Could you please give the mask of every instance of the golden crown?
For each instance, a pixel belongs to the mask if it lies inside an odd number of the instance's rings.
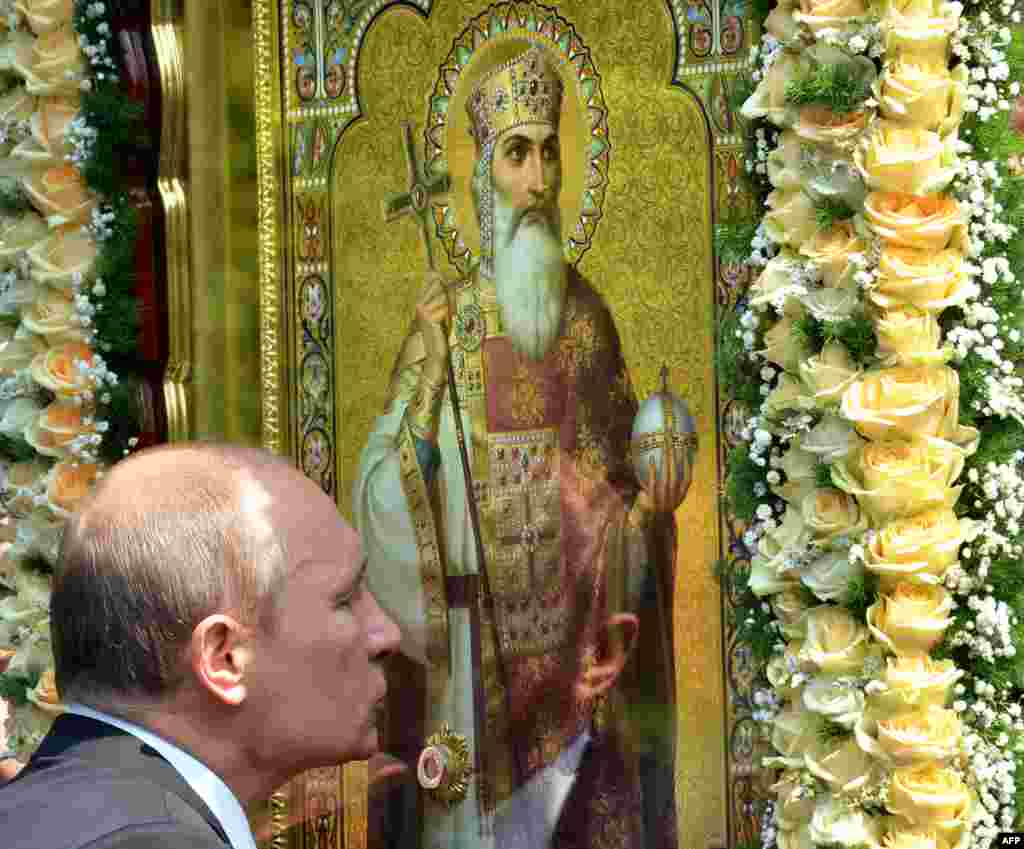
[[[467,100],[467,110],[470,119],[472,136],[482,145],[493,141],[510,129],[526,124],[546,123],[558,128],[563,88],[561,77],[548,60],[545,51],[537,46],[532,46],[528,50],[496,68],[477,83]]]

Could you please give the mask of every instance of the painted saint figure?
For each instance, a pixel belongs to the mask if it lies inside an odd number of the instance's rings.
[[[689,483],[669,470],[646,490],[637,485],[629,460],[629,439],[637,406],[611,314],[596,290],[564,259],[559,205],[563,147],[558,128],[565,87],[553,54],[538,40],[523,39],[521,51],[481,75],[465,102],[477,153],[471,188],[481,234],[480,261],[466,278],[452,282],[430,274],[392,374],[388,406],[369,435],[354,491],[353,510],[368,555],[370,586],[403,627],[401,703],[392,703],[387,748],[405,759],[420,785],[404,809],[418,823],[403,833],[397,803],[381,821],[401,846],[520,849],[676,846],[672,743],[674,710],[671,660],[672,514]],[[478,563],[446,374],[451,352],[486,563]],[[457,755],[467,751],[467,769],[455,776]],[[429,737],[437,744],[423,757]]]

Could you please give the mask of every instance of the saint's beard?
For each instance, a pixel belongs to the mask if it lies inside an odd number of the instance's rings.
[[[504,329],[517,351],[536,361],[543,359],[559,335],[566,284],[566,268],[560,238],[559,213],[557,205],[535,210],[541,217],[536,214],[524,221],[525,210],[512,209],[499,192],[495,192],[494,260],[496,295]]]

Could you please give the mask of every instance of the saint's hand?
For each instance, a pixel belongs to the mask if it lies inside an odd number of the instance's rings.
[[[682,463],[677,462],[674,450],[664,451],[660,472],[653,458],[650,460],[648,476],[637,499],[638,505],[644,510],[654,513],[673,513],[683,502],[692,480],[692,468],[687,456]]]
[[[425,346],[426,360],[425,368],[432,375],[440,377],[446,372],[448,352],[447,325],[450,315],[445,279],[439,272],[428,272],[427,282],[416,308],[418,322]]]

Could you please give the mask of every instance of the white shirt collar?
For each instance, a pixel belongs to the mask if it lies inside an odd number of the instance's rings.
[[[165,739],[138,725],[78,703],[71,703],[65,707],[67,712],[91,718],[117,727],[136,737],[153,748],[170,763],[197,795],[206,803],[226,834],[232,849],[256,849],[256,845],[244,810],[236,797],[223,780],[196,758]]]

